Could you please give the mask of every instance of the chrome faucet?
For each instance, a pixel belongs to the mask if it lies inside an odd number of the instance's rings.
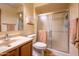
[[[6,32],[5,40],[5,44],[9,47],[10,47],[10,45],[8,41],[9,41],[9,36]]]
[[[7,42],[9,39],[8,36],[9,38],[8,34],[6,34],[5,39]]]

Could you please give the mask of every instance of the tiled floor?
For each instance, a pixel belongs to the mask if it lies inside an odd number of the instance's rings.
[[[50,56],[48,55],[53,56],[55,55],[51,54],[52,52],[53,51],[45,50],[43,55],[41,50],[39,50],[33,49],[33,56]]]
[[[33,49],[33,56],[69,56],[69,54],[58,51],[57,51],[53,49],[46,49],[44,52],[44,54],[42,54],[41,50],[37,50]]]

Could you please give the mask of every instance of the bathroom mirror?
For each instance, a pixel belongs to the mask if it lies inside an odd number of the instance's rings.
[[[3,9],[5,10],[1,9],[0,12],[0,19],[1,17],[0,22],[0,32],[13,31],[19,31],[23,30],[23,12],[21,12],[23,11],[19,12],[16,10],[9,9],[11,10]]]

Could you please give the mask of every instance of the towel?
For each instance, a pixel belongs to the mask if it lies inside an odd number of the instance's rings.
[[[15,24],[7,24],[7,31],[15,31]]]
[[[38,32],[39,37],[39,41],[45,43],[47,42],[47,32],[44,30],[39,30],[39,34]]]
[[[70,20],[70,38],[72,41],[72,42],[75,46],[76,47],[78,48],[79,46],[79,18],[75,18],[77,19]]]
[[[74,20],[70,20],[70,37],[72,44],[75,44],[76,37],[77,29],[77,19],[72,19]]]
[[[77,28],[76,32],[76,36],[75,43],[75,47],[79,48],[79,18],[77,18],[77,23],[76,30]]]

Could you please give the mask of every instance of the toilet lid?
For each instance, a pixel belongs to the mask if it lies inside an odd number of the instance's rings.
[[[41,42],[38,42],[33,45],[35,48],[42,49],[46,48],[46,44]]]

